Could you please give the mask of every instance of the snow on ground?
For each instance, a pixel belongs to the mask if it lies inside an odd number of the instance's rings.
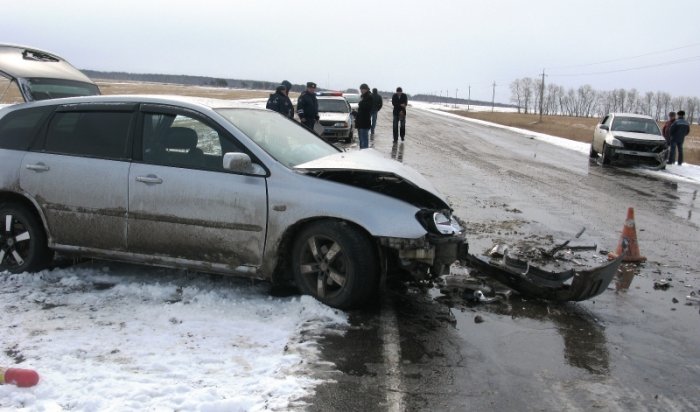
[[[301,407],[300,399],[311,394],[320,380],[312,376],[312,371],[332,367],[318,361],[317,340],[321,332],[336,331],[340,334],[347,323],[347,316],[308,297],[279,298],[268,295],[268,285],[253,285],[251,281],[172,270],[103,263],[82,263],[65,269],[18,275],[3,273],[0,279],[0,328],[3,332],[0,349],[0,367],[17,367],[37,370],[41,378],[37,386],[30,388],[0,385],[0,410],[87,411],[185,410],[216,411],[290,410]]]
[[[531,131],[470,118],[450,113],[445,110],[466,110],[466,105],[457,105],[457,109],[452,105],[434,103],[416,102],[411,102],[411,106],[437,114],[461,120],[509,130],[521,134],[526,137],[531,138],[581,153],[588,157],[590,148],[590,144],[571,140],[559,137]],[[672,164],[667,165],[665,170],[656,170],[645,168],[638,168],[630,169],[637,173],[656,177],[662,179],[680,182],[684,182],[700,184],[700,166],[688,164],[680,165]],[[491,110],[486,107],[470,106],[470,110],[477,111]],[[507,110],[504,108],[500,111],[513,111],[513,109]]]

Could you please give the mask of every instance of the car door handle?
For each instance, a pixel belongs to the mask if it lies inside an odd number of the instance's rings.
[[[156,184],[160,184],[164,181],[163,180],[155,175],[150,174],[146,176],[138,176],[136,177],[136,181],[145,183]]]
[[[27,164],[26,167],[27,169],[39,172],[49,171],[50,169],[48,166],[43,163],[39,162],[41,163],[33,164]]]

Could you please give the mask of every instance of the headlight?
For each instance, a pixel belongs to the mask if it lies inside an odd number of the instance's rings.
[[[429,232],[444,235],[452,235],[461,233],[462,229],[458,222],[453,217],[449,217],[445,214],[441,212],[436,212],[427,210],[419,211],[416,216],[419,221]]]
[[[613,137],[612,141],[611,142],[611,146],[618,147],[624,147],[624,146],[623,142],[616,137]]]

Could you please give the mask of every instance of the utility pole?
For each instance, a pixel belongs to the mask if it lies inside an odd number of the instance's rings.
[[[492,112],[494,111],[495,99],[495,93],[496,83],[494,80],[492,87],[493,85],[492,100]]]
[[[539,109],[540,111],[539,116],[539,120],[540,124],[542,122],[543,110],[543,103],[544,89],[545,75],[545,71],[543,68],[542,74],[542,78],[540,92],[540,105]]]
[[[471,110],[470,109],[470,95],[471,87],[472,86],[468,85],[468,104],[467,111]]]

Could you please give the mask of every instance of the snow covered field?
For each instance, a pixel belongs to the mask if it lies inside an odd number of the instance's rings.
[[[317,362],[316,339],[321,331],[341,331],[347,323],[346,315],[323,305],[308,297],[275,298],[268,295],[268,285],[253,285],[251,281],[179,271],[118,264],[85,263],[68,268],[29,274],[0,276],[0,328],[3,332],[0,366],[35,369],[41,376],[39,384],[31,389],[0,384],[0,410],[56,411],[69,410],[94,411],[179,410],[224,411],[289,410],[300,406],[299,399],[312,393],[319,380],[311,376],[312,370],[326,367]]]

